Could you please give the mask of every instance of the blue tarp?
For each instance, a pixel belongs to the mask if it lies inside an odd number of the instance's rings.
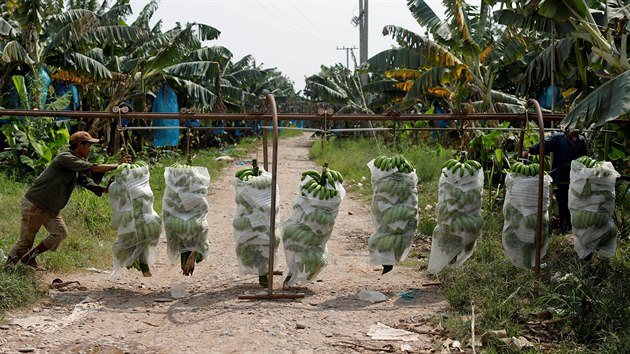
[[[446,128],[450,126],[449,122],[445,120],[436,120],[435,123],[435,127],[440,128]],[[444,131],[433,131],[432,134],[434,139],[437,140],[444,134]],[[441,106],[437,105],[435,107],[434,113],[437,114],[445,113],[444,110]]]
[[[78,91],[75,85],[71,84],[67,84],[66,82],[60,81],[54,81],[53,86],[56,97],[61,97],[68,92],[72,92],[72,100],[64,110],[68,111],[75,110],[79,110],[80,106],[78,94]],[[68,119],[67,117],[62,119]]]
[[[294,126],[298,128],[303,128],[303,121],[299,120],[300,121],[290,120],[289,122],[289,126]]]
[[[52,85],[55,91],[55,97],[61,97],[68,92],[72,92],[72,100],[64,110],[68,111],[79,110],[79,104],[78,91],[76,87],[72,84],[68,84],[62,81],[55,81]],[[64,121],[67,129],[70,130],[70,122],[71,118],[67,117],[56,117],[55,120],[58,121]]]
[[[214,127],[225,127],[225,121],[220,121],[216,122],[213,122],[212,125]],[[211,131],[213,135],[217,135],[225,133],[225,130],[223,129],[214,129]]]
[[[48,94],[48,88],[51,82],[51,79],[47,71],[42,67],[40,70],[39,85],[41,88],[42,95],[41,100],[41,106],[45,108]],[[6,108],[13,109],[21,109],[24,107],[21,107],[18,93],[13,84],[10,85],[11,89],[8,91],[9,99]],[[32,77],[31,73],[28,73],[25,78],[27,82],[28,90],[31,91],[33,87]],[[6,124],[10,122],[10,119],[2,118],[4,119],[0,119],[0,125]],[[24,120],[25,117],[21,116],[20,115],[19,119]],[[39,106],[33,103],[33,107],[39,107]]]
[[[555,103],[559,102],[561,98],[561,90],[557,87],[555,87],[555,91],[553,86],[549,86],[539,95],[538,100],[540,106],[546,109],[551,109],[552,97],[552,93],[553,93]],[[554,108],[558,108],[555,105],[554,106]]]
[[[178,113],[179,109],[176,92],[167,84],[164,84],[158,92],[152,106],[152,112],[173,113]],[[157,129],[153,131],[154,141],[154,147],[173,146],[177,146],[178,144],[180,134],[179,129],[174,128],[172,129]],[[179,120],[177,119],[172,120],[158,119],[154,119],[151,124],[156,127],[165,126],[179,126]]]

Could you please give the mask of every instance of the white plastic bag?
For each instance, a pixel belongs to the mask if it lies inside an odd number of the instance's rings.
[[[149,170],[146,165],[132,168],[124,168],[117,174],[108,191],[109,201],[112,208],[112,226],[116,228],[118,236],[112,247],[113,257],[114,274],[118,273],[123,267],[129,268],[133,267],[142,271],[145,276],[151,276],[150,269],[155,262],[157,245],[161,231],[161,219],[153,208],[153,193],[149,184]]]
[[[393,266],[396,262],[406,259],[411,247],[414,236],[417,230],[418,215],[417,178],[415,169],[409,173],[400,172],[395,167],[388,171],[384,171],[374,165],[374,160],[367,163],[371,173],[371,180],[373,191],[373,196],[371,208],[372,212],[372,221],[375,226],[375,230],[368,242],[371,265],[386,265]]]
[[[476,169],[472,175],[467,170],[462,177],[459,173],[455,173],[444,167],[439,180],[438,201],[436,210],[437,216],[437,224],[432,235],[432,241],[428,269],[429,273],[436,274],[449,264],[456,266],[461,264],[471,256],[481,231],[482,221],[482,199],[484,176],[482,168]]]
[[[236,212],[233,220],[234,234],[236,242],[236,252],[239,262],[240,275],[256,275],[260,276],[268,274],[269,270],[270,218],[272,183],[272,174],[259,168],[262,172],[260,176],[256,176],[246,181],[234,177]],[[280,231],[281,233],[279,206],[280,202],[278,187],[276,189],[275,228],[274,233],[275,237],[274,252],[276,252],[280,243]],[[277,258],[274,253],[274,266],[277,262]]]
[[[189,275],[194,268],[194,263],[190,265],[192,269],[186,265],[189,256],[195,251],[195,264],[208,258],[209,250],[207,215],[208,211],[207,192],[210,182],[210,178],[207,168],[198,166],[178,166],[176,167],[166,167],[164,172],[165,188],[162,213],[164,221],[167,245],[167,254],[172,263],[180,262],[185,275]]]
[[[328,187],[336,189],[337,195],[322,199],[302,190],[302,187],[312,179],[309,175],[301,181],[299,188],[300,193],[294,201],[292,213],[286,221],[284,226],[282,239],[286,258],[287,266],[284,272],[285,280],[285,285],[290,286],[313,280],[327,264],[328,254],[327,243],[332,233],[341,202],[345,195],[345,190],[339,181],[336,181]]]
[[[529,270],[535,266],[535,240],[538,204],[538,190],[539,176],[525,176],[510,171],[505,178],[506,194],[503,209],[504,219],[504,226],[502,232],[502,241],[506,255],[515,266]],[[546,253],[548,244],[549,208],[550,203],[549,194],[551,179],[550,175],[544,175],[543,180],[542,203],[542,212],[541,249],[540,258],[544,257]]]
[[[615,207],[615,186],[616,180],[620,175],[608,161],[596,163],[593,168],[589,168],[577,161],[572,161],[571,165],[568,204],[571,214],[572,228],[575,239],[574,248],[579,257],[583,259],[593,252],[605,257],[612,258],[616,251],[617,228],[612,218]]]

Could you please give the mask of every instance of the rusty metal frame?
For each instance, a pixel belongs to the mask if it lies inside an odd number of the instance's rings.
[[[517,151],[522,152],[523,135],[528,121],[528,110],[524,113],[476,113],[430,114],[340,114],[322,115],[317,113],[313,114],[278,114],[274,97],[270,93],[266,97],[266,103],[271,104],[272,114],[264,113],[241,114],[237,113],[199,113],[191,111],[183,111],[179,113],[80,111],[56,111],[34,110],[0,109],[0,116],[59,117],[82,118],[90,119],[99,118],[110,119],[115,122],[123,116],[128,119],[150,120],[155,119],[190,119],[223,120],[227,121],[246,120],[273,122],[272,198],[271,219],[271,230],[272,236],[270,242],[270,273],[268,293],[264,295],[240,296],[238,298],[288,298],[303,297],[303,294],[273,294],[273,273],[272,269],[273,255],[272,251],[275,243],[275,201],[276,186],[278,131],[278,121],[296,120],[317,121],[327,123],[333,121],[396,121],[400,120],[415,121],[435,121],[439,120],[454,121],[486,121],[493,120],[519,122],[525,123],[521,129]],[[544,176],[544,163],[540,163],[540,167],[538,195],[538,217],[535,242],[536,256],[534,271],[537,279],[540,273],[540,259],[542,236],[542,196]],[[527,109],[534,107],[536,111],[540,138],[540,155],[544,157],[544,121],[559,122],[564,118],[564,114],[546,113],[544,117],[539,104],[534,98],[527,101]],[[263,126],[262,132],[264,169],[268,170],[268,151],[267,126]],[[247,127],[196,127],[174,126],[169,129],[221,129],[228,130],[239,129],[251,129]],[[455,130],[468,128],[409,128],[400,130]],[[119,127],[126,130],[143,129],[151,129],[156,127]],[[490,127],[474,127],[475,130],[498,129]],[[350,131],[354,129],[337,129],[337,131]],[[311,131],[328,131],[305,128]],[[374,130],[374,128],[367,129],[359,128],[361,130]],[[386,128],[377,128],[381,130],[392,129]]]
[[[239,299],[248,299],[252,300],[259,299],[291,299],[304,297],[304,293],[273,293],[273,281],[275,258],[275,229],[276,225],[275,220],[277,199],[276,201],[277,185],[278,145],[278,123],[275,99],[272,94],[267,94],[266,101],[272,108],[273,134],[272,153],[273,151],[272,170],[271,192],[270,229],[270,235],[268,265],[268,286],[266,294],[242,295],[238,296]],[[267,167],[266,142],[263,146],[265,147],[265,170]],[[262,132],[265,136],[266,129]]]

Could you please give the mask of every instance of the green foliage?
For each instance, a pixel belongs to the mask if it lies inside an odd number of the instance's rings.
[[[437,220],[435,216],[435,212],[431,209],[428,211],[424,211],[420,210],[418,230],[421,236],[428,236],[432,235],[433,231],[437,225]],[[418,194],[425,193],[419,189]],[[435,188],[432,188],[433,192],[435,193]],[[431,189],[426,191],[426,192],[430,192]]]
[[[627,281],[627,275],[630,270],[630,259],[629,255],[630,241],[626,238],[619,242],[616,257],[609,259],[596,256],[589,260],[578,260],[569,243],[564,240],[554,240],[555,256],[548,261],[550,272],[547,276],[548,281],[543,283],[542,292],[536,303],[544,311],[552,312],[559,318],[566,318],[566,322],[556,329],[555,338],[559,340],[566,340],[590,346],[595,349],[602,345],[610,347],[616,343],[618,351],[627,346],[627,343],[619,342],[619,338],[628,338],[630,331],[626,325],[630,320],[630,285]],[[564,328],[571,328],[571,332],[565,332]]]
[[[86,226],[88,234],[98,235],[107,230],[107,226],[111,218],[111,208],[108,202],[106,193],[102,197],[98,197],[84,188],[78,187],[74,191],[70,201],[64,212],[70,221],[76,219],[75,215],[82,217],[78,226]]]
[[[279,137],[280,139],[285,138],[300,136],[305,133],[304,132],[300,130],[290,129],[281,129],[281,131],[279,131]],[[271,138],[273,137],[273,130],[270,130],[269,133],[271,133],[267,136]],[[289,126],[288,124],[285,126]]]
[[[620,352],[627,346],[630,331],[625,324],[630,320],[630,284],[626,281],[630,266],[630,242],[627,238],[620,241],[616,257],[611,260],[595,256],[589,261],[578,259],[569,240],[558,236],[550,238],[549,252],[543,261],[547,267],[542,269],[537,294],[535,290],[533,272],[514,268],[504,255],[501,239],[502,214],[488,212],[484,217],[483,236],[478,242],[474,255],[459,268],[447,268],[437,276],[444,286],[444,294],[456,313],[442,320],[443,325],[455,334],[455,338],[466,343],[470,337],[470,324],[467,317],[458,318],[462,314],[470,314],[474,304],[476,315],[476,334],[505,329],[509,336],[520,336],[530,331],[522,325],[529,320],[536,331],[544,332],[553,344],[565,342],[560,352],[582,352],[586,347],[588,352]],[[485,344],[487,352],[514,352],[502,342],[498,340]],[[531,323],[539,323],[541,314],[548,314],[559,320],[557,324],[536,326]]]
[[[593,156],[600,160],[606,160],[611,161],[619,172],[623,174],[628,167],[626,163],[628,156],[628,151],[625,146],[630,138],[630,128],[624,125],[607,124],[604,131],[602,131],[595,136],[590,144],[593,151]]]
[[[5,270],[0,267],[0,322],[4,321],[4,315],[7,310],[24,306],[33,302],[38,298],[47,292],[39,288],[35,274],[35,270],[29,268],[25,266],[18,266],[18,268],[11,270]]]
[[[30,117],[9,117],[11,123],[2,125],[0,128],[11,150],[0,152],[0,163],[21,173],[31,170],[38,174],[50,163],[60,149],[69,142],[69,133],[64,123],[47,117],[34,118]],[[24,77],[19,74],[12,77],[20,101],[21,109],[32,109],[34,99],[28,95]],[[56,99],[45,108],[49,110],[61,110],[69,104],[71,97],[71,92]]]
[[[41,293],[38,288],[35,276],[34,271],[27,267],[20,266],[16,271],[7,271],[3,270],[4,263],[0,263],[0,321],[2,321],[5,312],[9,309],[14,308],[28,304],[35,300]],[[15,180],[3,174],[0,174],[0,206],[0,215],[4,215],[0,220],[0,250],[6,255],[19,234],[20,222],[20,210],[19,206],[26,188],[25,184]]]
[[[371,196],[370,175],[367,163],[377,156],[374,151],[374,141],[370,139],[338,139],[332,136],[329,140],[323,139],[315,141],[311,147],[309,157],[322,165],[328,161],[330,169],[338,171],[344,176],[344,187],[349,190],[359,191],[365,197]],[[357,183],[361,183],[364,187],[359,187]]]
[[[20,204],[27,186],[13,178],[8,177],[4,174],[0,174],[0,190],[3,190],[0,194],[0,213],[3,217],[0,220],[0,247],[6,255],[19,234],[20,224]]]
[[[69,137],[67,130],[60,124],[56,123],[51,119],[44,118],[33,121],[27,117],[22,120],[17,118],[10,123],[2,126],[1,130],[7,140],[10,150],[0,153],[0,161],[9,167],[22,171],[29,169],[37,173],[41,172],[44,168],[54,157],[58,149],[67,144]]]
[[[403,147],[398,151],[403,152],[408,161],[412,162],[414,167],[416,168],[416,173],[418,177],[418,181],[420,184],[427,183],[433,183],[438,181],[441,170],[441,165],[448,157],[442,154],[441,155],[439,148],[436,152],[435,146],[421,146],[413,148],[409,146],[407,147]]]

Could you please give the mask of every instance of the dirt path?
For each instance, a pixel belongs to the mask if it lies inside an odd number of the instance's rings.
[[[301,289],[282,290],[282,275],[274,276],[274,293],[304,293],[304,299],[262,300],[239,300],[238,295],[266,293],[258,284],[257,277],[240,278],[231,221],[236,210],[232,175],[240,166],[232,163],[222,177],[211,182],[209,194],[210,259],[198,264],[192,277],[183,276],[178,264],[171,265],[166,256],[166,243],[160,242],[157,263],[152,270],[153,276],[145,279],[138,271],[125,271],[112,278],[107,270],[68,274],[45,273],[44,279],[49,285],[54,278],[62,277],[64,281],[79,281],[57,290],[50,290],[50,297],[31,309],[9,314],[9,324],[0,327],[0,353],[34,352],[39,353],[273,353],[430,352],[434,347],[434,339],[438,338],[427,319],[448,306],[437,288],[423,285],[429,282],[422,271],[398,266],[384,276],[368,262],[367,241],[372,231],[369,206],[348,195],[343,200],[329,244],[329,264],[312,283]],[[279,144],[280,163],[278,171],[282,221],[289,216],[302,170],[315,167],[308,159],[309,137],[303,136],[281,140]],[[377,340],[367,335],[370,329],[380,322],[388,326],[418,333],[416,341]],[[387,296],[387,301],[375,303],[361,300],[358,294],[364,288],[381,292]],[[172,289],[185,286],[186,296],[174,299]],[[284,253],[279,251],[279,271],[284,269]]]

